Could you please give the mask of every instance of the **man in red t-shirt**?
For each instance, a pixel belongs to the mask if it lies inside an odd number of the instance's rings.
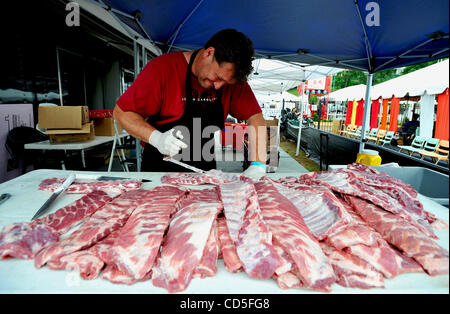
[[[258,179],[265,174],[266,162],[266,126],[260,107],[250,87],[246,81],[252,70],[252,61],[254,54],[253,43],[243,34],[230,28],[217,33],[200,49],[195,51],[167,53],[152,60],[144,68],[133,83],[118,100],[114,112],[114,118],[134,137],[146,143],[142,163],[142,171],[186,171],[176,165],[163,161],[162,157],[180,155],[182,161],[205,170],[215,169],[213,132],[224,128],[224,121],[229,114],[238,119],[247,121],[249,128],[250,156],[251,164],[243,174],[254,179]]]

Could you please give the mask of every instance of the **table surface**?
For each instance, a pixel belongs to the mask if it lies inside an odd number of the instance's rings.
[[[0,293],[168,293],[165,289],[154,287],[150,281],[141,282],[131,285],[114,284],[106,280],[99,278],[92,280],[83,280],[76,271],[50,270],[47,266],[36,270],[33,260],[8,259],[0,261]],[[48,199],[50,192],[38,191],[38,185],[42,180],[55,177],[64,178],[70,173],[97,174],[134,178],[149,179],[153,182],[144,183],[141,188],[152,188],[161,184],[160,179],[164,173],[112,172],[108,173],[103,172],[52,170],[41,169],[30,172],[7,182],[0,184],[0,193],[9,193],[13,196],[0,206],[0,229],[9,223],[29,221],[38,208]],[[275,280],[261,280],[250,278],[244,273],[231,274],[224,267],[223,260],[218,260],[218,271],[215,276],[202,279],[194,278],[184,293],[201,294],[217,293],[222,294],[285,294],[322,293],[304,289],[295,289],[283,290],[279,288]],[[374,289],[366,290],[342,287],[337,284],[333,284],[331,293],[338,293],[359,294],[363,293],[380,294],[404,293],[449,294],[449,274],[432,277],[425,274],[413,273],[401,274],[393,279],[385,279],[385,289]],[[449,213],[448,209],[433,201],[419,194],[425,209],[436,215],[435,216],[449,224]],[[52,204],[51,211],[53,212],[82,196],[78,194],[63,194]],[[436,234],[439,238],[436,243],[449,250],[449,229],[444,230],[436,230]],[[280,174],[274,173],[267,176],[276,179],[296,174]],[[210,186],[193,187],[193,189],[205,188]]]
[[[83,142],[69,143],[58,143],[52,144],[47,140],[39,142],[25,144],[24,147],[25,149],[34,150],[81,150],[89,148],[113,141],[115,136],[95,136],[93,140]],[[122,138],[127,136],[130,134],[120,134],[119,137]]]

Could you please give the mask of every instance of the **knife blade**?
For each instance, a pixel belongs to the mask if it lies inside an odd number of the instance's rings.
[[[11,194],[7,193],[3,193],[5,194],[1,194],[0,197],[0,204],[1,204],[7,200],[11,197]]]
[[[166,156],[162,159],[165,161],[168,161],[181,166],[188,169],[198,173],[206,174],[207,172],[203,170],[187,164],[185,163],[172,158],[173,157]]]
[[[34,215],[31,220],[33,221],[34,220],[39,217],[47,211],[51,203],[62,193],[70,186],[75,179],[75,174],[71,174],[58,189],[55,190],[49,198]]]
[[[143,182],[151,182],[153,181],[149,179],[131,178],[120,177],[106,176],[101,175],[85,174],[76,174],[76,178],[79,179],[91,180],[104,181],[124,180],[129,180],[131,179],[140,180]]]

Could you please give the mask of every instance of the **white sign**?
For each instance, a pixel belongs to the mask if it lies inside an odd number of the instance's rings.
[[[325,75],[324,77],[319,78],[311,80],[306,81],[306,89],[312,89],[321,90],[325,89],[326,79]]]
[[[274,109],[264,108],[262,109],[264,118],[266,119],[270,117],[275,117],[279,118],[281,113],[280,109]]]

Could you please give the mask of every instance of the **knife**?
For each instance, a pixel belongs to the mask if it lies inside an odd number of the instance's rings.
[[[143,182],[151,182],[153,181],[149,179],[131,178],[118,177],[108,176],[99,175],[87,174],[76,174],[76,178],[79,179],[91,180],[104,181],[124,180],[129,180],[129,179],[133,180],[133,179],[137,180],[141,180]]]
[[[11,194],[7,193],[3,193],[5,194],[1,194],[0,197],[0,204],[1,204],[7,200],[11,197]]]
[[[58,189],[56,189],[50,197],[41,207],[35,214],[32,218],[31,220],[35,220],[36,218],[40,216],[47,211],[51,203],[62,193],[70,186],[75,179],[75,174],[71,174]]]
[[[181,166],[188,169],[198,173],[206,174],[207,172],[203,170],[187,164],[185,163],[172,158],[173,157],[166,156],[162,159],[165,161],[168,161]]]

